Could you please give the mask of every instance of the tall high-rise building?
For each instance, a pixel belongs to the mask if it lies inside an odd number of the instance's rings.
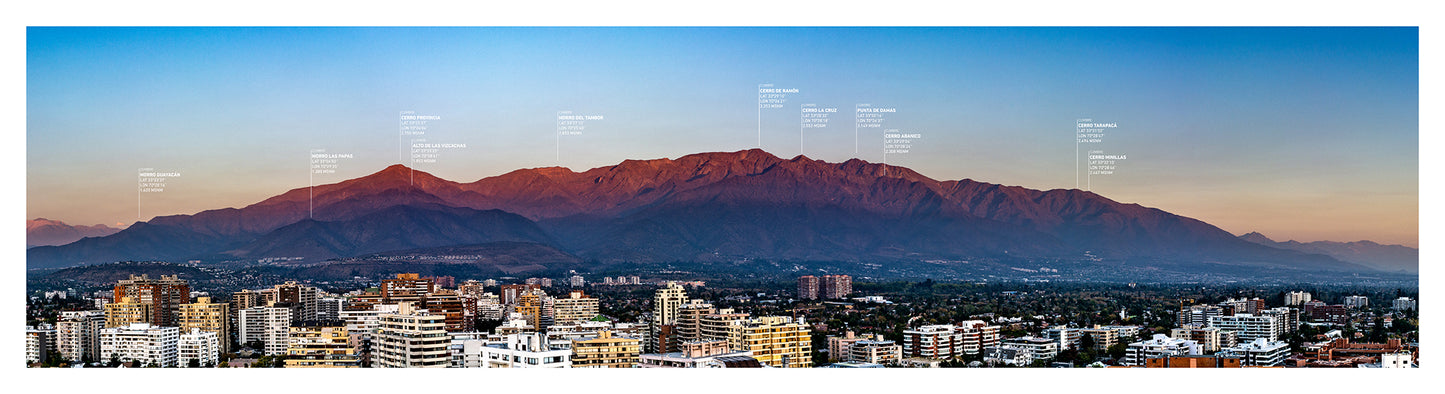
[[[679,307],[677,321],[675,325],[678,336],[680,342],[698,341],[703,339],[702,334],[702,319],[705,315],[716,313],[717,309],[710,304],[698,299],[693,299]]]
[[[459,332],[472,331],[475,326],[473,320],[468,318],[468,310],[476,311],[475,300],[469,297],[464,297],[452,290],[440,289],[424,296],[421,305],[430,314],[444,316],[446,325],[445,329],[449,332]]]
[[[101,329],[105,328],[106,319],[103,311],[93,310],[83,311],[62,311],[56,323],[57,341],[57,349],[63,358],[72,362],[91,361],[102,361],[99,357],[99,334]]]
[[[1278,331],[1281,335],[1296,332],[1300,323],[1299,316],[1300,314],[1298,309],[1286,307],[1279,307],[1259,311],[1258,315],[1263,315],[1274,316]]]
[[[271,306],[258,306],[245,309],[238,313],[238,340],[243,346],[255,342],[260,342],[261,351],[268,355],[285,355],[289,341],[289,328],[292,323],[291,315],[293,308],[285,304],[276,304]]]
[[[340,320],[340,311],[344,309],[346,305],[346,299],[335,297],[326,297],[317,299],[317,308],[315,320],[321,321]]]
[[[486,285],[482,282],[474,280],[468,280],[457,286],[457,291],[463,295],[475,297],[485,293]]]
[[[786,316],[764,316],[733,322],[728,331],[728,348],[738,351],[750,351],[753,357],[759,362],[779,368],[807,368],[812,366],[812,345],[810,331],[803,323]]]
[[[176,275],[167,276],[163,275],[160,279],[152,279],[145,275],[131,275],[130,279],[118,281],[114,288],[114,299],[119,300],[129,297],[140,303],[149,304],[151,316],[148,322],[158,326],[175,326],[175,314],[179,305],[190,302],[190,288],[187,281],[179,279]]]
[[[820,285],[817,277],[810,275],[807,275],[797,278],[797,296],[801,299],[818,299],[820,294],[819,291]]]
[[[178,355],[179,329],[175,327],[160,327],[145,323],[135,323],[122,326],[102,329],[100,336],[101,349],[100,356],[102,361],[117,359],[122,362],[135,361],[145,365],[154,365],[162,367],[178,367]]]
[[[717,312],[704,315],[700,318],[699,340],[703,341],[720,340],[727,340],[729,328],[736,322],[747,320],[751,316],[747,313],[735,313],[732,308],[719,308]]]
[[[675,326],[680,306],[688,301],[684,287],[674,282],[667,282],[665,287],[656,290],[654,295],[652,315],[649,324],[649,333],[646,344],[646,348],[649,353],[663,353],[676,351],[676,334]]]
[[[271,288],[260,291],[264,303],[287,304],[293,308],[292,323],[304,321],[315,320],[318,308],[317,301],[320,295],[318,288],[305,285],[292,281],[288,281],[282,284],[275,285]]]
[[[435,290],[434,282],[428,278],[421,278],[417,273],[400,273],[396,278],[383,280],[380,287],[381,304],[395,304],[403,302],[411,302],[415,305],[421,305],[423,296]]]
[[[381,314],[378,326],[372,340],[372,354],[373,366],[381,368],[445,368],[451,363],[449,349],[450,339],[445,329],[445,317],[421,313],[412,308],[412,304],[403,302],[397,314]]]
[[[381,315],[398,313],[401,305],[391,304],[376,304],[364,307],[356,306],[349,307],[341,312],[342,319],[349,335],[349,345],[356,349],[364,366],[370,366],[371,345],[374,333],[379,325]]]
[[[838,299],[845,298],[848,294],[852,293],[851,280],[851,276],[847,275],[824,275],[819,280],[820,294],[822,298],[829,299]]]
[[[206,331],[197,328],[183,329],[178,339],[177,346],[178,351],[177,358],[178,366],[187,367],[194,365],[198,367],[213,367],[219,364],[219,355],[222,351],[221,346],[222,341],[217,333]],[[194,359],[195,364],[191,364]]]
[[[599,312],[599,299],[585,295],[582,290],[572,290],[566,298],[558,298],[553,301],[554,316],[553,320],[555,324],[567,324],[585,321],[589,320],[597,316]]]
[[[514,311],[522,315],[527,324],[539,330],[544,330],[553,323],[554,309],[554,300],[543,291],[534,289],[530,289],[517,296]]]
[[[496,321],[504,319],[505,306],[500,302],[500,297],[495,294],[489,292],[485,292],[474,296],[470,296],[476,304],[476,312],[479,319]]]
[[[324,321],[307,321],[293,324],[290,328],[286,362],[286,368],[357,368],[361,366],[360,354],[351,343],[351,336],[344,322],[337,320],[328,320]]]
[[[575,288],[580,288],[584,286],[586,282],[582,276],[578,275],[574,275],[568,278],[568,282],[569,286]]]
[[[140,302],[136,298],[126,297],[119,298],[117,302],[109,303],[105,305],[105,327],[108,328],[124,326],[135,323],[151,323],[155,316],[152,312],[153,304]]]
[[[36,327],[27,327],[25,331],[26,335],[26,359],[27,363],[34,363],[46,361],[56,350],[57,334],[54,328],[43,324]]]
[[[594,337],[572,340],[572,368],[632,368],[638,365],[642,341],[638,339],[623,337],[614,337],[610,331],[602,330]]]
[[[196,329],[217,334],[220,345],[220,352],[225,353],[230,352],[232,329],[229,309],[230,305],[226,303],[212,302],[211,297],[197,297],[196,302],[180,305],[178,309],[177,324],[183,332],[188,332],[192,329]]]

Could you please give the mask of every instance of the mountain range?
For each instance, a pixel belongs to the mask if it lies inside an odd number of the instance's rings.
[[[1383,271],[1419,273],[1419,250],[1405,246],[1380,244],[1369,240],[1349,242],[1322,241],[1302,242],[1291,240],[1283,242],[1277,242],[1258,232],[1250,232],[1238,238],[1259,244],[1277,248],[1331,256],[1342,261],[1350,262]]]
[[[853,160],[831,163],[800,156],[787,160],[756,149],[740,151],[692,154],[675,159],[632,160],[579,172],[559,167],[522,169],[468,183],[454,182],[396,164],[361,178],[289,191],[245,207],[210,210],[194,214],[157,217],[108,236],[29,249],[26,264],[32,268],[59,267],[124,260],[245,259],[300,256],[309,262],[397,250],[515,242],[545,245],[584,260],[613,264],[625,262],[779,260],[876,262],[987,257],[1153,259],[1192,262],[1259,264],[1301,270],[1367,271],[1371,268],[1314,252],[1277,247],[1244,240],[1208,223],[1154,208],[1117,202],[1094,193],[1075,189],[1038,190],[968,180],[937,181],[904,167]]]
[[[86,237],[101,237],[113,234],[122,230],[101,224],[90,226],[81,225],[73,226],[61,221],[42,218],[27,220],[26,241],[27,248],[38,246],[62,245],[71,243]]]

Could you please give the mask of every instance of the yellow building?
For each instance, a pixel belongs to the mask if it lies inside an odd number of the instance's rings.
[[[641,341],[637,339],[624,337],[614,337],[610,331],[603,330],[595,337],[580,339],[572,341],[572,368],[632,368],[638,365],[641,349]]]
[[[728,328],[728,347],[735,351],[751,351],[753,357],[760,362],[774,367],[791,368],[808,368],[812,366],[812,345],[810,331],[807,327],[787,316],[764,316],[734,322]]]
[[[109,303],[104,306],[106,320],[105,324],[105,328],[109,328],[125,326],[134,323],[150,323],[152,320],[152,304],[140,302],[132,297],[123,297],[117,302]]]
[[[360,368],[360,359],[358,353],[349,343],[350,335],[344,323],[339,321],[307,321],[294,324],[290,328],[286,364],[286,368]]]
[[[182,332],[189,332],[192,328],[207,332],[217,333],[220,344],[220,352],[225,353],[230,352],[231,334],[232,330],[230,317],[229,304],[212,302],[210,297],[199,297],[192,303],[179,305],[177,316],[177,323]]]
[[[597,316],[599,312],[599,300],[594,297],[586,296],[581,290],[575,290],[570,292],[568,298],[558,298],[553,301],[554,316],[553,320],[555,324],[569,324],[589,320]]]
[[[514,311],[523,315],[528,325],[540,330],[551,325],[552,321],[552,304],[554,300],[541,290],[529,290],[517,297],[517,304]]]

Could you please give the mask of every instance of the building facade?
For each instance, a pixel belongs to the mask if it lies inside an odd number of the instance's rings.
[[[187,281],[178,279],[175,275],[167,276],[163,275],[160,279],[153,279],[145,275],[131,275],[130,279],[118,281],[113,290],[115,300],[121,300],[128,297],[136,302],[150,305],[149,311],[151,315],[147,322],[156,326],[175,326],[176,313],[179,305],[190,303],[190,288]]]
[[[1281,341],[1275,341],[1264,338],[1257,338],[1250,342],[1222,349],[1217,353],[1221,356],[1240,358],[1242,366],[1254,366],[1265,367],[1282,366],[1290,354],[1288,343]]]
[[[238,314],[238,341],[244,346],[254,343],[259,342],[260,350],[267,355],[284,355],[289,344],[289,332],[292,321],[293,308],[286,306],[257,306],[242,310]]]
[[[133,323],[125,326],[106,328],[101,331],[100,339],[102,360],[116,359],[123,362],[134,361],[146,365],[153,365],[163,367],[178,367],[178,355],[179,329],[175,327],[160,327],[145,323]]]
[[[1128,344],[1124,361],[1124,365],[1137,366],[1144,366],[1147,359],[1151,358],[1171,356],[1201,355],[1198,344],[1192,340],[1172,338],[1162,334],[1155,334],[1152,339]]]
[[[358,350],[352,346],[351,336],[346,323],[338,320],[317,320],[297,323],[290,327],[286,361],[286,368],[357,368],[361,366],[361,359]]]
[[[571,361],[573,368],[632,368],[638,366],[641,349],[641,339],[622,337],[614,337],[610,331],[603,330],[594,337],[573,340],[571,346],[572,350]]]
[[[231,325],[230,303],[212,302],[211,297],[197,297],[196,302],[179,305],[177,319],[177,326],[184,332],[188,332],[194,329],[217,334],[220,344],[220,352],[225,353],[230,352],[231,336],[234,331]]]
[[[1237,340],[1241,343],[1251,342],[1259,338],[1264,338],[1268,340],[1274,340],[1279,338],[1281,325],[1277,323],[1276,316],[1243,314],[1236,314],[1232,316],[1216,316],[1211,319],[1211,326],[1216,327],[1224,331],[1231,331],[1235,333]]]
[[[732,322],[729,327],[727,340],[730,349],[750,352],[757,361],[770,366],[782,368],[807,368],[812,366],[812,346],[810,330],[802,323],[785,316],[765,316]]]
[[[61,357],[72,362],[91,361],[100,361],[100,345],[99,338],[100,330],[105,328],[106,322],[104,313],[96,310],[89,310],[85,311],[62,311],[56,324],[57,340],[57,349]]]
[[[413,310],[410,303],[402,303],[397,314],[385,314],[380,316],[377,328],[372,340],[372,358],[373,366],[381,368],[445,368],[451,362],[448,347],[450,340],[445,329],[445,318],[441,316],[422,314]]]
[[[222,346],[219,333],[204,331],[198,328],[190,328],[179,336],[177,344],[177,362],[179,367],[213,367],[218,365]]]

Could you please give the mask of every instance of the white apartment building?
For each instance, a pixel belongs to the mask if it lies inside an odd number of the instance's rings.
[[[1082,331],[1076,328],[1058,327],[1043,330],[1042,334],[1044,338],[1058,342],[1060,351],[1064,350],[1077,348],[1082,339]]]
[[[285,355],[289,344],[289,333],[292,320],[292,308],[285,307],[257,306],[238,311],[238,339],[243,346],[251,342],[261,342],[262,352],[267,355]]]
[[[1144,365],[1145,359],[1164,356],[1187,355],[1201,355],[1198,344],[1192,340],[1172,338],[1162,334],[1155,334],[1152,339],[1128,344],[1123,365],[1140,366]]]
[[[1003,340],[999,346],[1004,348],[1023,349],[1028,350],[1032,359],[1051,359],[1056,357],[1060,351],[1060,342],[1045,338],[1025,337]]]
[[[1251,342],[1258,338],[1265,338],[1269,340],[1278,339],[1281,332],[1275,316],[1243,314],[1236,314],[1232,316],[1212,316],[1210,326],[1217,327],[1222,330],[1235,332],[1237,340],[1241,343]]]
[[[414,310],[409,302],[403,302],[397,314],[382,314],[372,338],[372,352],[373,366],[380,368],[446,368],[450,363],[450,354],[448,350],[450,338],[445,330],[445,316],[431,315]]]
[[[56,324],[57,340],[57,348],[62,358],[74,362],[79,362],[83,360],[100,361],[99,333],[105,324],[105,317],[102,311],[96,310],[87,310],[85,311],[62,311]]]
[[[1286,294],[1285,301],[1286,305],[1294,306],[1298,305],[1302,305],[1312,300],[1311,293],[1303,291],[1291,291]]]
[[[1213,317],[1224,315],[1224,310],[1222,307],[1213,305],[1196,305],[1185,309],[1181,310],[1177,317],[1177,323],[1179,326],[1194,325],[1209,326]]]
[[[124,326],[102,329],[100,335],[101,359],[107,361],[113,356],[121,361],[136,361],[146,365],[154,364],[163,367],[176,367],[178,363],[178,354],[179,328],[153,326],[147,323],[133,323]]]
[[[927,325],[903,331],[903,350],[906,357],[919,357],[939,359],[951,358],[962,354],[963,335],[954,325]]]
[[[962,336],[962,352],[966,354],[978,354],[982,352],[983,348],[998,345],[1001,339],[1001,327],[996,325],[992,325],[980,320],[970,320],[961,322],[958,327],[958,331]]]
[[[477,310],[477,314],[480,318],[488,320],[503,320],[505,307],[501,302],[498,295],[488,292],[479,294],[472,296],[476,300]]]
[[[1299,325],[1299,310],[1294,308],[1284,307],[1279,307],[1260,311],[1259,315],[1263,315],[1272,316],[1276,318],[1277,331],[1282,334],[1286,334],[1291,333],[1297,330]]]
[[[1365,296],[1355,295],[1345,297],[1343,304],[1348,308],[1367,308],[1369,303],[1368,301],[1368,297]]]
[[[1400,297],[1392,302],[1392,308],[1398,311],[1411,310],[1418,310],[1418,305],[1417,301],[1412,299],[1409,297]]]
[[[854,342],[848,346],[848,353],[846,361],[858,363],[887,364],[895,364],[901,362],[902,358],[902,347],[891,340],[861,340]]]
[[[1240,358],[1242,366],[1279,366],[1283,364],[1285,359],[1289,357],[1290,352],[1288,343],[1281,341],[1274,341],[1263,338],[1258,338],[1250,342],[1220,350],[1218,354],[1222,356],[1230,356]]]
[[[48,358],[50,352],[54,350],[55,346],[56,330],[42,325],[41,327],[26,326],[26,358],[27,364],[43,361]]]
[[[571,349],[563,346],[552,346],[544,333],[522,333],[506,335],[503,343],[471,345],[471,340],[465,346],[462,353],[467,354],[475,351],[482,368],[571,368]]]
[[[189,367],[191,360],[196,360],[198,367],[213,367],[219,364],[220,346],[221,347],[219,333],[204,331],[192,327],[191,331],[180,335],[177,346],[178,350],[177,361],[179,367]]]

